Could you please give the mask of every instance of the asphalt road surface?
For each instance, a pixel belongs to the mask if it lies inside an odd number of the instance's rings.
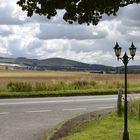
[[[0,99],[0,140],[42,140],[47,131],[54,126],[62,122],[72,118],[79,115],[89,112],[111,108],[116,107],[117,97],[116,95],[111,95],[107,96],[93,96],[71,97],[62,97],[40,98],[35,98],[13,99]],[[140,95],[135,95],[135,98],[140,97]],[[134,94],[133,97],[131,98],[134,98]]]

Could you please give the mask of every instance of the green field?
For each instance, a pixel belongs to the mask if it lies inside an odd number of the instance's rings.
[[[44,71],[0,71],[0,96],[2,97],[6,97],[11,96],[17,97],[42,96],[61,96],[82,95],[89,95],[108,94],[116,94],[119,88],[123,89],[124,87],[124,75],[122,74],[95,74],[88,72],[76,72]],[[140,74],[132,74],[128,75],[128,84],[129,92],[140,92]]]

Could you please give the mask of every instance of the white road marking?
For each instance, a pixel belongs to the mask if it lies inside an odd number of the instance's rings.
[[[33,104],[37,104],[52,103],[61,103],[76,102],[80,102],[95,101],[103,101],[108,100],[112,101],[113,100],[118,100],[115,98],[101,98],[99,99],[96,98],[92,99],[78,99],[64,100],[58,100],[44,101],[38,101],[24,102],[6,102],[0,103],[0,105],[20,105]]]
[[[51,112],[53,110],[36,110],[34,111],[25,111],[25,113],[42,113],[45,112],[43,113],[47,112]]]
[[[88,108],[72,108],[70,109],[63,109],[63,111],[71,111],[82,110],[86,110]]]
[[[8,112],[0,112],[0,115],[8,115],[10,113]]]
[[[104,107],[97,107],[100,109],[106,109],[115,108],[112,106],[108,106]]]

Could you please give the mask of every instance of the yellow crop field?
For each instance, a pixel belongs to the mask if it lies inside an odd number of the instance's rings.
[[[96,74],[88,72],[72,72],[54,71],[0,71],[0,84],[6,84],[10,82],[10,81],[14,82],[16,81],[29,82],[33,84],[37,82],[50,83],[56,83],[61,81],[65,82],[82,81],[94,81],[98,83],[107,84],[114,84],[119,82],[123,83],[124,75],[122,74]],[[128,84],[130,81],[132,85],[133,84],[140,83],[140,74],[128,74]]]

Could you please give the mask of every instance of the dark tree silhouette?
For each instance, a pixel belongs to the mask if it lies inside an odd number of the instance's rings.
[[[27,16],[30,16],[30,18],[33,14],[34,13],[41,15],[47,16],[48,20],[49,19],[57,14],[57,10],[65,10],[63,17],[63,19],[71,24],[74,22],[78,22],[80,24],[86,23],[89,24],[97,25],[100,20],[101,19],[103,14],[107,14],[108,16],[113,15],[115,16],[120,7],[123,7],[133,3],[140,3],[140,0],[18,0],[17,4],[22,7],[23,12],[24,11],[27,11]]]

